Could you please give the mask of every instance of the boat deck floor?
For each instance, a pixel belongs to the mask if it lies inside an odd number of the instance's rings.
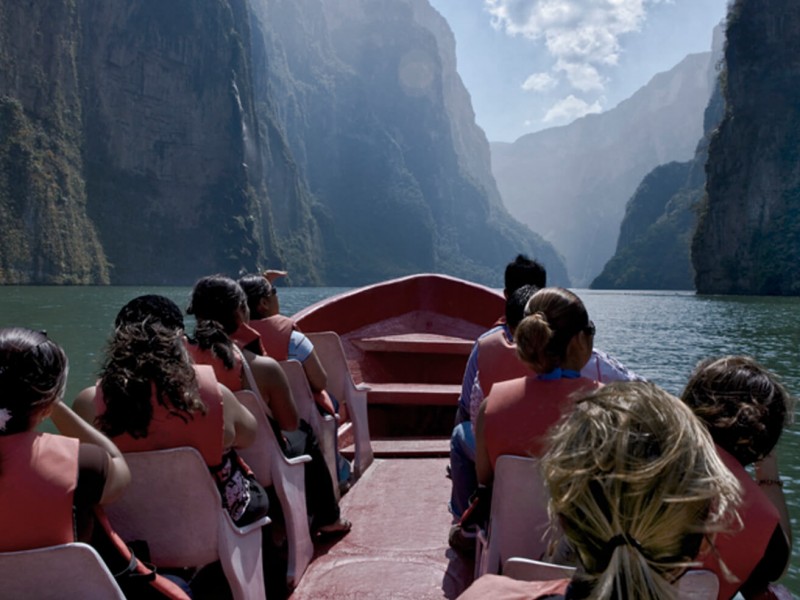
[[[407,439],[395,438],[370,440],[375,458],[418,458],[449,457],[450,443],[448,439],[438,438],[421,438]],[[342,455],[351,460],[355,457],[355,444],[351,444],[341,450]]]
[[[377,598],[418,600],[456,598],[472,581],[473,562],[462,558],[448,546],[447,539],[452,519],[447,509],[451,486],[446,476],[447,458],[376,458],[363,476],[341,500],[342,515],[353,523],[352,530],[340,540],[327,545],[318,544],[314,558],[290,600],[315,600],[338,599],[364,600]]]

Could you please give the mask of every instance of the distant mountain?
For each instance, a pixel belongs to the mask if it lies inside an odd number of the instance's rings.
[[[705,165],[708,155],[709,141],[722,119],[725,107],[718,79],[704,117],[704,138],[699,142],[693,160],[681,163],[674,162],[658,166],[646,176],[628,203],[620,229],[616,252],[589,287],[603,289],[694,289],[694,272],[690,257],[691,242],[696,228],[698,205],[705,193]],[[714,31],[714,64],[722,60],[724,33],[721,26]]]
[[[53,0],[47,3],[0,3],[0,283],[185,284],[213,271],[233,275],[265,266],[286,268],[295,284],[353,285],[420,271],[438,271],[500,286],[503,266],[520,251],[543,260],[555,282],[568,283],[565,266],[551,245],[509,215],[502,203],[490,170],[488,141],[476,124],[469,97],[455,70],[454,39],[445,21],[425,0],[108,0]]]
[[[588,285],[612,255],[627,202],[645,175],[658,165],[690,159],[703,132],[703,112],[710,98],[716,73],[712,54],[708,52],[688,56],[670,71],[656,75],[650,82],[631,97],[605,113],[588,115],[566,126],[549,129],[526,135],[511,143],[492,143],[492,168],[502,197],[511,214],[543,235],[564,256],[571,279],[576,286]]]
[[[706,134],[699,144],[694,159],[684,163],[674,162],[658,166],[646,176],[629,202],[620,229],[616,252],[590,287],[596,289],[635,289],[694,290],[694,270],[691,263],[690,249],[697,222],[698,205],[705,194],[705,165],[708,155],[709,139],[722,119],[724,104],[718,84],[705,114]]]
[[[710,143],[707,166],[707,199],[702,205],[692,249],[696,288],[699,293],[800,295],[800,128],[800,22],[800,4],[792,0],[736,0],[729,12],[723,93],[727,104],[724,119]]]

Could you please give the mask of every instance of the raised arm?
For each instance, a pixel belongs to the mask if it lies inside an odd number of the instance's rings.
[[[50,417],[60,434],[70,437],[76,438],[83,443],[90,443],[98,446],[107,452],[110,458],[107,477],[100,502],[100,504],[106,504],[118,498],[130,482],[131,475],[127,464],[121,452],[112,441],[61,401],[54,403]]]

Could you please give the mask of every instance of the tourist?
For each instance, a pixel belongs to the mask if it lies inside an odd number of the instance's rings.
[[[683,403],[650,383],[612,383],[576,400],[573,409],[554,430],[541,469],[549,492],[554,527],[560,528],[577,553],[577,568],[571,579],[550,581],[517,581],[498,575],[484,575],[460,596],[460,600],[491,598],[535,600],[541,598],[662,600],[677,597],[676,581],[703,551],[705,537],[727,527],[739,498],[739,484],[719,459],[708,432]]]
[[[212,365],[218,376],[235,391],[248,388],[241,361],[243,354],[261,394],[268,404],[267,416],[279,432],[278,441],[287,458],[307,454],[313,459],[305,464],[306,500],[308,514],[312,521],[312,530],[325,536],[343,534],[350,530],[352,523],[341,517],[330,474],[313,431],[305,420],[299,419],[286,378],[279,364],[273,359],[266,356],[259,356],[238,346],[249,345],[239,333],[243,330],[253,331],[260,345],[260,335],[247,326],[249,313],[245,294],[237,282],[221,275],[202,277],[194,286],[188,311],[197,318],[197,330],[190,351],[196,361]]]
[[[320,413],[338,418],[339,402],[326,391],[327,381],[327,374],[310,339],[299,330],[293,320],[279,313],[278,291],[266,275],[277,273],[269,270],[264,275],[250,275],[240,278],[238,283],[246,294],[250,317],[248,325],[259,333],[262,345],[265,349],[268,356],[278,361],[295,360],[301,363],[315,402]],[[347,489],[351,470],[350,465],[336,449],[336,463],[340,488]]]
[[[236,524],[241,526],[254,522],[267,514],[268,500],[265,490],[254,478],[234,449],[250,446],[256,435],[256,420],[227,387],[218,383],[211,367],[193,365],[185,348],[182,313],[175,303],[163,296],[144,294],[125,304],[116,317],[114,334],[109,342],[98,383],[81,391],[74,403],[76,412],[107,435],[125,452],[131,452],[189,446],[199,451],[215,478],[225,507]]]
[[[717,552],[708,555],[704,565],[718,573],[721,587],[720,598],[732,598],[738,591],[746,598],[753,598],[766,591],[770,582],[777,581],[787,570],[791,556],[791,526],[776,454],[776,445],[785,426],[792,420],[794,400],[777,377],[749,356],[726,356],[721,358],[703,360],[696,368],[682,395],[683,400],[707,427],[723,461],[737,478],[743,489],[742,528],[718,536],[714,543]],[[720,564],[719,558],[734,577],[728,576]],[[755,479],[744,468],[752,466]]]
[[[505,268],[503,293],[506,298],[505,320],[501,319],[496,326],[481,335],[474,345],[467,362],[458,404],[456,424],[451,437],[450,452],[450,475],[452,482],[451,500],[448,507],[456,520],[461,517],[477,487],[477,478],[475,468],[475,425],[478,409],[495,382],[526,376],[530,368],[518,359],[513,337],[515,325],[521,320],[524,307],[530,295],[546,285],[546,270],[541,264],[523,255],[519,255]],[[602,382],[638,380],[643,380],[605,352],[593,348],[589,359],[580,370],[584,377]],[[457,525],[451,532],[451,537],[460,533]],[[525,295],[513,297],[522,287]]]
[[[123,593],[132,598],[186,600],[191,596],[188,586],[177,577],[163,578],[134,557],[129,549],[113,531],[102,509],[121,495],[130,482],[131,475],[122,453],[112,441],[85,421],[63,402],[69,364],[64,351],[44,333],[22,328],[6,328],[0,331],[0,453],[0,552],[19,551],[82,542],[93,546],[114,576]],[[48,418],[61,435],[40,432],[36,429]]]
[[[579,392],[586,392],[601,386],[599,382],[582,376],[580,371],[591,356],[595,329],[580,298],[564,288],[545,288],[536,292],[529,300],[525,308],[525,316],[516,328],[514,339],[517,353],[521,361],[527,365],[529,375],[496,383],[480,407],[476,422],[476,471],[479,484],[491,486],[495,462],[500,455],[507,454],[539,457],[547,448],[546,434],[562,415],[571,409],[573,397]]]
[[[120,450],[107,437],[85,422],[63,402],[68,370],[67,358],[63,350],[44,333],[22,328],[0,329],[0,448],[0,551],[5,552],[90,540],[94,522],[93,511],[95,506],[109,503],[120,496],[130,482],[130,472]],[[39,432],[36,427],[48,417],[62,435]]]

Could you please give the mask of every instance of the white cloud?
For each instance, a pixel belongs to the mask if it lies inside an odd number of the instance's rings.
[[[573,95],[569,95],[550,108],[542,120],[543,123],[551,123],[570,122],[588,114],[598,113],[602,111],[602,107],[600,99],[591,104]]]
[[[563,72],[571,85],[581,91],[603,90],[606,81],[599,70],[617,65],[621,51],[620,38],[626,34],[639,31],[646,17],[647,5],[673,0],[484,0],[485,9],[490,14],[493,26],[511,36],[523,36],[542,42],[555,62],[554,70]],[[531,85],[535,85],[539,80],[534,79]]]
[[[555,70],[563,72],[566,74],[568,80],[573,87],[583,92],[596,91],[603,91],[605,84],[605,80],[594,66],[588,63],[570,62],[559,60],[556,65]]]
[[[521,88],[526,91],[544,91],[552,89],[556,86],[557,80],[553,76],[546,72],[542,72],[538,73],[535,73],[529,76],[522,85]]]

